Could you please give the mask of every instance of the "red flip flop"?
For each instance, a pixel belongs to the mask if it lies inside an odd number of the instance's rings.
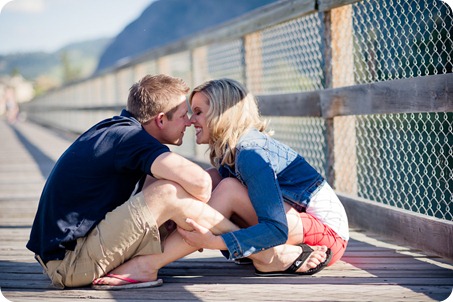
[[[162,279],[158,279],[154,281],[138,281],[124,276],[113,274],[110,273],[105,276],[108,277],[118,279],[127,282],[126,284],[117,285],[101,284],[96,284],[96,279],[94,282],[93,280],[92,288],[98,290],[118,290],[125,289],[146,288],[157,287],[162,285],[163,284],[163,280]]]

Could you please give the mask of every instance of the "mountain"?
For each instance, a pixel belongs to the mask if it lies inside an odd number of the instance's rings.
[[[19,73],[28,80],[33,81],[40,77],[46,77],[52,79],[55,83],[59,84],[67,80],[71,80],[85,77],[91,75],[97,66],[98,59],[103,52],[106,46],[111,42],[111,38],[103,38],[75,43],[70,44],[52,53],[42,52],[21,53],[5,55],[0,55],[0,75],[9,75]],[[69,76],[73,78],[66,78]]]
[[[100,71],[104,69],[112,66],[121,59],[127,57],[133,57],[144,53],[152,49],[172,42],[200,31],[227,21],[259,7],[278,1],[276,0],[167,0],[159,0],[154,2],[144,10],[140,17],[131,23],[121,32],[117,36],[107,48],[100,58],[96,71]]]
[[[137,19],[132,22],[114,38],[105,38],[73,43],[62,48],[52,53],[44,52],[35,52],[0,55],[0,76],[21,74],[26,80],[43,83],[43,91],[50,87],[56,87],[66,82],[83,78],[91,75],[95,72],[113,66],[119,60],[126,57],[134,57],[155,48],[172,42],[200,31],[220,24],[250,11],[278,0],[158,0],[151,3]]]

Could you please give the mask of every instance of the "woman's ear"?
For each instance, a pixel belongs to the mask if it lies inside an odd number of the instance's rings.
[[[164,125],[164,122],[165,114],[162,112],[158,114],[154,119],[154,121],[156,125],[159,129],[162,129]]]

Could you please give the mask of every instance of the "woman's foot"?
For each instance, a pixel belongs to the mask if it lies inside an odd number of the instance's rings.
[[[308,246],[313,250],[310,255],[300,267],[296,272],[306,272],[317,267],[324,262],[325,262],[328,256],[327,251],[328,253],[328,248],[325,246]],[[302,246],[301,248],[301,253],[302,251]]]
[[[272,249],[260,253],[253,257],[254,265],[257,271],[262,273],[271,272],[284,272],[293,265],[297,265],[299,268],[292,273],[304,273],[316,268],[321,264],[325,262],[328,256],[328,248],[325,246],[305,246],[313,249],[305,261],[301,264],[297,262],[303,251],[302,246],[288,245],[284,245],[282,246],[278,246]]]

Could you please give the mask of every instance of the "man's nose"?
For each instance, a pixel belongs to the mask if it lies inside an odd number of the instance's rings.
[[[186,115],[185,124],[187,126],[191,126],[192,122],[191,118],[190,118],[187,116]]]

